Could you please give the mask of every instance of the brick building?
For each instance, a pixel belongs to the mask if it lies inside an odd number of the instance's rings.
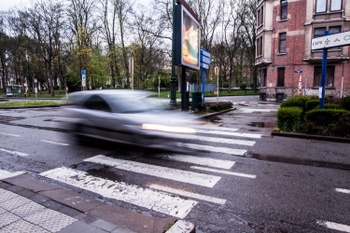
[[[258,76],[260,80],[261,94],[261,98],[276,99],[287,98],[296,94],[317,95],[319,90],[322,64],[322,50],[311,50],[311,40],[316,37],[323,36],[326,30],[331,34],[348,31],[350,31],[350,0],[257,0],[257,16],[256,65],[258,69]],[[331,96],[338,97],[350,95],[350,46],[345,46],[328,49],[328,58],[326,82],[326,95]]]

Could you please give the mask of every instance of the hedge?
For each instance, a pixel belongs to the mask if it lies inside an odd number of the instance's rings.
[[[283,107],[278,110],[277,115],[277,124],[280,129],[284,131],[298,131],[300,127],[302,121],[303,109],[300,107]]]
[[[305,120],[308,122],[314,123],[321,126],[326,126],[334,123],[340,120],[340,119],[344,114],[348,113],[348,111],[343,109],[314,109],[307,112],[306,112],[305,116]]]

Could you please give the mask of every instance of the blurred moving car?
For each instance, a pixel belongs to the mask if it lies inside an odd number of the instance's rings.
[[[151,97],[153,93],[141,91],[121,90],[99,90],[93,91],[76,92],[68,95],[68,100],[73,104],[64,109],[74,118],[69,124],[70,130],[80,139],[87,137],[105,140],[120,143],[152,148],[165,149],[169,150],[179,146],[179,143],[184,141],[183,134],[195,134],[195,130],[191,125],[193,118],[188,114],[183,114],[173,111],[166,111],[164,107],[159,100]]]

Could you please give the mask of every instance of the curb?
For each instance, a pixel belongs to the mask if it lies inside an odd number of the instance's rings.
[[[350,138],[333,137],[329,136],[312,135],[308,134],[296,133],[280,132],[272,131],[271,134],[273,136],[287,137],[305,139],[315,140],[326,141],[336,142],[345,143],[350,143]]]

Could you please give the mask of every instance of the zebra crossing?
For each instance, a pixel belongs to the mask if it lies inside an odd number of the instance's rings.
[[[101,195],[101,196],[130,204],[164,214],[182,219],[186,217],[199,202],[207,202],[219,205],[224,205],[227,200],[223,198],[194,192],[195,188],[186,190],[168,185],[164,185],[164,181],[176,182],[185,185],[210,189],[214,189],[221,180],[226,176],[233,176],[239,179],[247,179],[247,183],[251,179],[255,179],[257,175],[234,172],[236,161],[231,157],[227,160],[227,155],[241,156],[246,153],[247,149],[255,144],[255,140],[260,138],[261,134],[238,133],[238,129],[210,126],[207,128],[202,128],[198,129],[199,135],[187,137],[189,143],[182,143],[180,147],[185,147],[199,152],[191,155],[183,154],[167,155],[163,154],[155,156],[159,159],[170,162],[178,162],[184,164],[190,164],[185,168],[180,169],[169,166],[163,166],[146,163],[100,154],[84,159],[84,163],[92,164],[94,166],[102,166],[117,172],[130,172],[134,174],[150,176],[153,181],[144,185],[138,185],[121,181],[104,178],[95,176],[87,172],[67,167],[60,167],[40,173],[41,176]],[[218,154],[214,157],[207,157],[200,152],[213,152]],[[208,141],[212,145],[205,145]],[[219,155],[222,153],[226,156]]]

